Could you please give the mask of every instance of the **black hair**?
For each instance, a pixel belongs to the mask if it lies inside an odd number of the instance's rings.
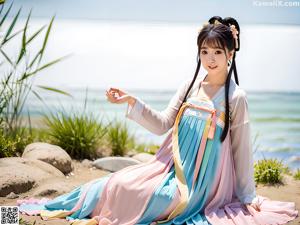
[[[180,109],[182,105],[185,101],[191,89],[192,88],[197,77],[201,66],[200,53],[200,49],[204,42],[211,47],[217,47],[223,49],[225,53],[225,46],[230,51],[235,50],[233,54],[232,63],[231,62],[230,67],[225,83],[225,124],[220,139],[222,143],[227,135],[229,127],[229,90],[232,71],[234,71],[234,76],[236,84],[239,85],[238,77],[235,60],[236,53],[240,48],[240,37],[239,39],[240,32],[240,28],[238,23],[235,19],[231,17],[227,17],[223,19],[219,16],[215,16],[210,18],[207,25],[204,25],[200,31],[197,38],[198,53],[197,54],[197,64],[196,71],[194,75],[193,79],[187,91],[179,109]],[[238,32],[237,36],[238,38],[238,44],[236,47],[236,43],[230,28],[230,25],[234,25]]]

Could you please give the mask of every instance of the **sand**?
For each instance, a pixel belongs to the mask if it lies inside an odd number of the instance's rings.
[[[300,181],[295,181],[292,176],[284,175],[284,185],[276,185],[272,186],[268,185],[257,185],[257,194],[270,198],[271,200],[288,201],[292,201],[296,203],[296,207],[299,212],[300,210]],[[71,187],[70,191],[77,186],[85,183],[91,180],[100,177],[110,173],[106,171],[93,168],[89,168],[83,165],[77,161],[73,161],[74,167],[74,176],[71,176],[63,181]],[[66,225],[71,223],[63,219],[58,219],[46,221],[41,219],[40,216],[27,216],[20,213],[20,217],[27,221],[32,223],[36,220],[36,225]],[[23,198],[32,197],[32,193],[34,193],[34,189],[30,191],[19,195],[19,197],[15,199],[8,199],[0,196],[0,205],[16,205],[16,201]],[[296,219],[288,223],[290,225],[300,225],[300,219],[299,215]],[[57,195],[53,194],[44,197],[53,198]]]

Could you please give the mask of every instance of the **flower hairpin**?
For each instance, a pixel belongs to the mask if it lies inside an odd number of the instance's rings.
[[[202,30],[202,29],[210,24],[209,22],[204,22],[202,26],[203,27],[199,29],[198,32],[199,34]],[[215,20],[213,24],[216,25],[214,24],[219,24],[220,22],[216,20]]]
[[[236,25],[233,25],[229,24],[230,29],[232,33],[233,37],[235,40],[235,48],[238,49],[239,48],[238,43],[238,35],[239,33],[235,26]]]
[[[214,25],[220,24],[222,23],[217,20],[215,20],[213,24]],[[202,28],[210,24],[209,22],[207,22],[203,23],[203,24]]]
[[[217,20],[215,20],[214,23],[214,25],[221,24],[223,24]]]

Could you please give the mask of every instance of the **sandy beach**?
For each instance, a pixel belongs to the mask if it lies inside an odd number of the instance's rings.
[[[284,178],[284,185],[276,185],[272,186],[268,185],[263,185],[259,184],[257,187],[257,194],[270,198],[271,200],[288,201],[292,201],[296,203],[296,207],[299,212],[300,206],[300,181],[295,180],[293,177],[285,175]],[[74,169],[73,174],[75,174],[67,178],[56,180],[50,180],[46,182],[50,185],[55,182],[68,187],[69,191],[81,184],[83,184],[91,180],[96,178],[101,177],[109,173],[108,171],[100,170],[93,167],[89,167],[83,164],[78,161],[73,160]],[[0,199],[0,205],[16,205],[17,200],[32,197],[40,198],[44,197],[53,198],[60,194],[54,193],[43,196],[32,196],[36,189],[33,189],[28,192],[18,195],[19,197],[15,199],[9,199],[2,197]],[[63,219],[58,219],[46,221],[41,219],[40,216],[27,216],[20,213],[20,217],[27,221],[32,223],[36,220],[36,225],[66,225],[70,223]],[[295,225],[300,224],[300,220],[299,216],[294,220],[287,224]]]

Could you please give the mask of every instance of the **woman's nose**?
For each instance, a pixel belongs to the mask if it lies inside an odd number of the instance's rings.
[[[214,62],[215,62],[215,55],[214,54],[210,54],[209,57],[209,61]]]

